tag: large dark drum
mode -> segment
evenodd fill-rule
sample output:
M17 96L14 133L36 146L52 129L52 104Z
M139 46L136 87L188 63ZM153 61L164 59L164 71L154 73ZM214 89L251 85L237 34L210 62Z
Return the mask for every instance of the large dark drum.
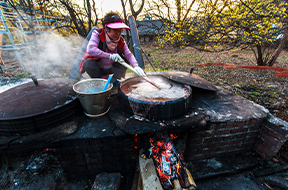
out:
M160 90L144 80L144 79L140 77L136 77L125 80L120 86L119 95L119 105L120 109L132 115L137 115L148 119L154 121L170 120L171 119L176 118L185 114L189 111L191 107L192 97L192 90L190 86L180 83L174 82L160 75L151 75L147 76L158 85L162 88Z
M72 90L73 84L77 82L75 79L44 79L42 80L38 80L38 87L32 81L12 88L1 93L0 96L0 135L3 136L29 135L55 127L66 122L70 121L77 116L83 113L82 106L77 98L77 94Z

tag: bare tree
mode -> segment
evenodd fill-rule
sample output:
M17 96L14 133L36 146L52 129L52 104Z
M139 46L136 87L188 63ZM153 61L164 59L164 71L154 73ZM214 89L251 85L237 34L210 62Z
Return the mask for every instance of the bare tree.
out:
M98 20L98 16L96 8L96 4L94 0L84 0L83 3L84 8L70 0L54 0L54 2L49 4L52 13L55 13L59 15L57 19L61 19L62 25L58 27L64 27L73 32L75 32L84 37L86 37L93 26L97 25Z
M21 17L21 15L19 11L20 9L30 16L30 20L22 18L30 28L33 34L35 31L35 25L33 20L33 16L35 16L35 11L39 10L46 14L48 14L55 17L60 24L56 26L64 34L77 33L85 38L93 26L97 25L98 21L98 15L97 8L95 0L83 0L81 6L77 4L72 0L55 0L51 1L47 0L17 0L19 1L13 0L6 0L16 12L17 11Z
M141 0L140 6L139 4L138 6L138 10L135 10L137 6L137 0L133 3L132 0L125 0L125 3L124 0L121 0L121 4L123 9L124 18L126 23L128 23L128 16L132 15L135 19L136 20L138 15L140 14L143 9L145 2L145 0ZM126 9L127 1L129 2L129 6L131 13L127 13ZM130 37L127 31L126 40L129 42L131 38ZM129 48L132 49L132 47Z
M125 21L127 22L127 19L129 15L132 15L135 19L136 20L138 15L140 14L144 7L145 1L146 0L141 0L140 5L139 2L136 0L134 1L136 2L132 2L132 0L125 0L125 3L124 0L121 0L121 3L123 11ZM126 10L126 6L129 1L129 8L131 12L129 13L130 12ZM138 6L138 10L137 8Z
M141 0L141 3L138 9L139 10L135 10L136 2L137 2L136 0L134 4L132 1L133 0L129 0L130 9L132 14L136 21L138 15L140 14L144 6L145 2L145 0Z
M181 7L181 0L175 0L175 2L177 10L177 22L180 22L181 18L181 12L182 8Z
M18 14L18 15L25 23L31 30L33 36L35 39L35 27L34 20L35 12L33 11L34 9L34 5L32 0L21 0L16 2L16 1L11 0L7 0L7 1L10 5ZM22 8L23 11L25 15L21 14L19 10L17 9Z

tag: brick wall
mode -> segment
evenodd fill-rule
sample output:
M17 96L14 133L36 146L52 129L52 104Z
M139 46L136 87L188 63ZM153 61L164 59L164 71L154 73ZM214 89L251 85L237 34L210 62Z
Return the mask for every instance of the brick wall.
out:
M283 144L287 141L288 137L288 123L270 114L268 118L264 121L259 131L259 134L254 148L256 152L260 154L263 158L268 159L269 159L276 155L277 153L280 149Z
M82 180L95 179L96 174L103 172L120 172L123 174L134 172L135 162L134 137L126 135L128 136L122 136L102 138L87 138L69 139L60 141L55 150L56 155L63 169L65 177L68 181L78 180Z
M253 150L255 143L257 139L259 130L263 121L262 119L252 119L244 122L240 121L229 122L223 123L211 123L208 129L196 132L194 131L188 132L187 139L185 154L185 160L188 161L208 158L228 156Z

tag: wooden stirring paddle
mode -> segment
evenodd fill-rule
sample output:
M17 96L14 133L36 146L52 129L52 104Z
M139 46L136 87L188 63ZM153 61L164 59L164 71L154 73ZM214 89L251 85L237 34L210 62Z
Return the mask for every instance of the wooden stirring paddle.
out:
M119 63L128 69L129 69L134 72L137 76L139 75L137 71L131 66L125 62L123 61L119 61ZM161 88L161 87L151 80L146 76L144 77L142 77L142 78L154 86L160 90Z

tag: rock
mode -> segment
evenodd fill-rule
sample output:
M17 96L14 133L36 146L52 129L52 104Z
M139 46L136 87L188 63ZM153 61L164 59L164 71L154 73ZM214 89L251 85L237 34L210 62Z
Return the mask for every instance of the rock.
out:
M266 87L271 88L277 88L277 85L269 85Z
M97 175L93 185L91 189L92 190L118 190L120 187L121 178L121 174L119 173L108 173L104 172Z
M288 181L286 180L285 179L285 178L277 176L269 176L265 178L264 177L264 181L269 184L275 186L285 189L288 189Z

